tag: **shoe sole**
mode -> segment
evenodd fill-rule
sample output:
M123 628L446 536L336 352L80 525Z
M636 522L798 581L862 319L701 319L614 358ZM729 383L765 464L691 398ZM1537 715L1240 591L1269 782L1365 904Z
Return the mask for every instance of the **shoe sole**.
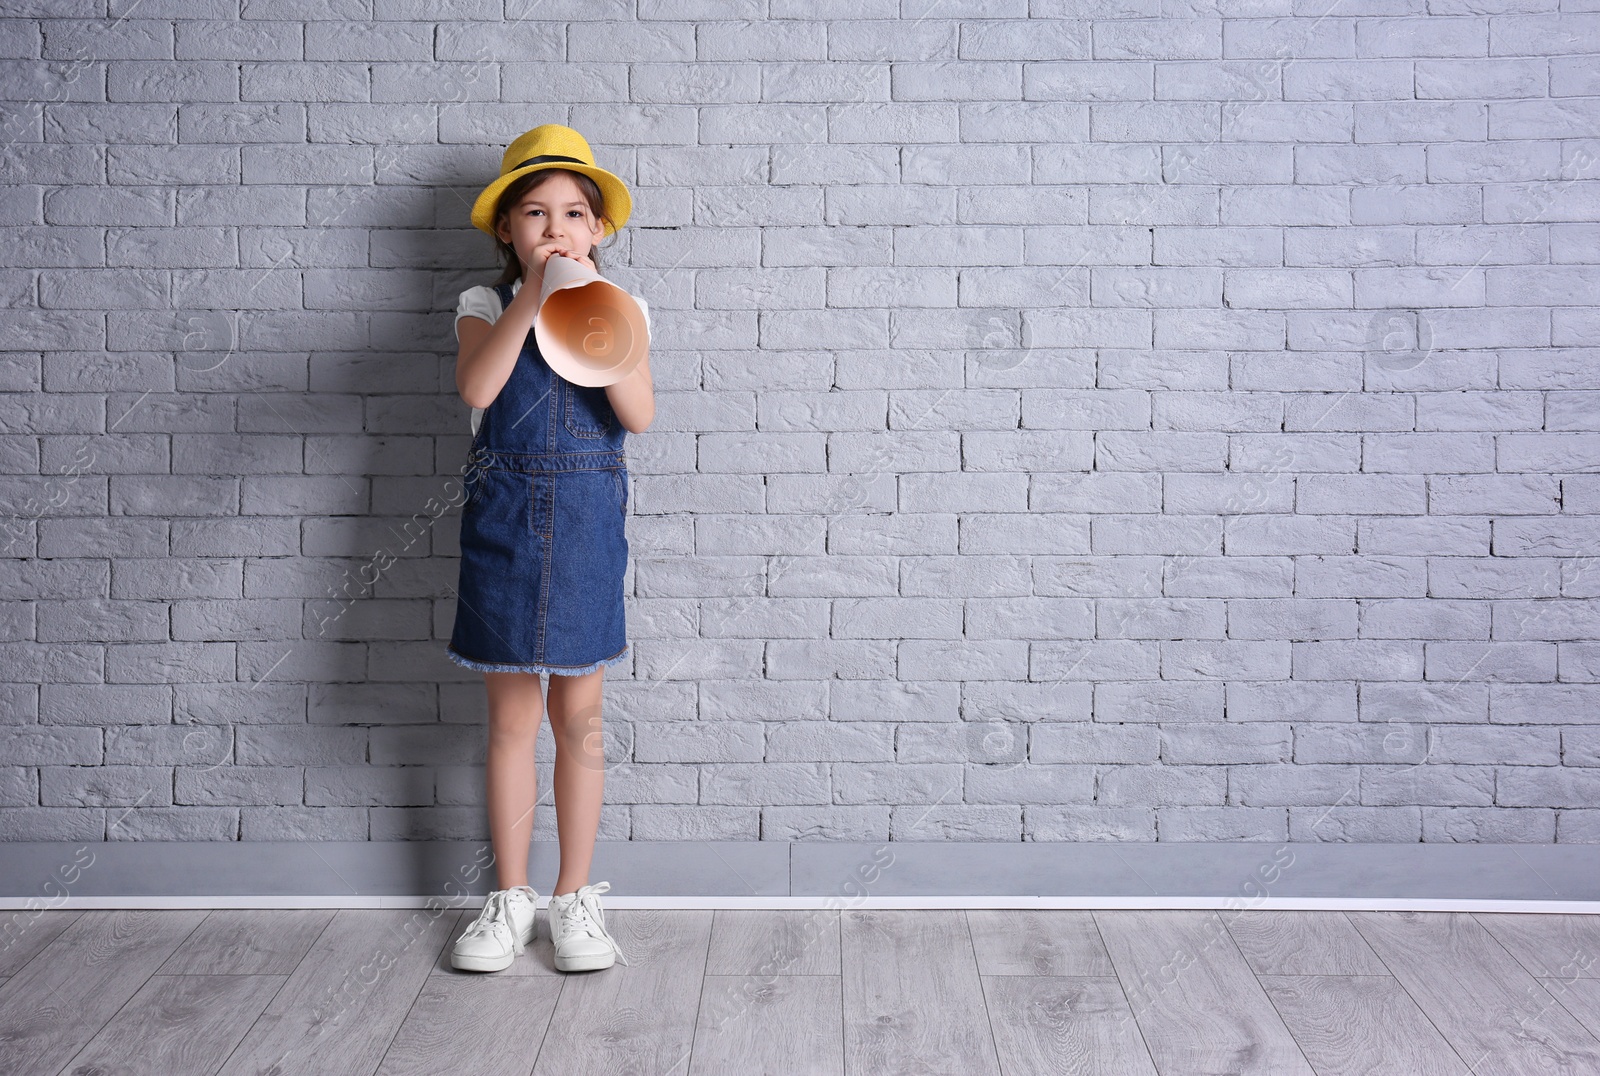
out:
M452 967L458 970L484 972L494 972L503 970L513 964L515 954L501 959L481 957L465 957L452 954L451 961Z
M566 958L564 959L558 956L555 960L556 969L560 971L575 971L600 970L612 967L615 962L615 954L598 954L600 955Z

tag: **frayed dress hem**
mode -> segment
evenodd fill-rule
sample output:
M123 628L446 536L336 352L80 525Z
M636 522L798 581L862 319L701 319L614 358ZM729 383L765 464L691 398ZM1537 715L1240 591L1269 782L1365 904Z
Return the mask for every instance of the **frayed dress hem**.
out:
M489 663L466 658L447 646L446 650L447 656L458 665L481 672L520 672L575 676L590 673L604 667L618 664L627 658L629 649L627 645L618 654L585 666L558 666L546 664Z

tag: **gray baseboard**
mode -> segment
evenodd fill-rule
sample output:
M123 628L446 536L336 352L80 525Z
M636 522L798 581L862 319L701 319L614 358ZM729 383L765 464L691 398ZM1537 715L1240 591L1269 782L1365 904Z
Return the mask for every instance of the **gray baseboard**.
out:
M1591 845L1166 843L710 842L599 842L590 879L611 881L608 907L705 908L1268 908L1318 910L1480 910L1600 912L1600 859ZM494 883L487 843L420 840L416 842L218 842L0 843L0 908L257 908L477 906ZM533 846L530 880L546 899L559 863L556 845L540 841Z

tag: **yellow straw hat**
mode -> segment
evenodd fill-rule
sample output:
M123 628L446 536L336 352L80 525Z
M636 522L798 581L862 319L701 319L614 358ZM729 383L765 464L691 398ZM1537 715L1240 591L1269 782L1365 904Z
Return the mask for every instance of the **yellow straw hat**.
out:
M572 128L558 124L543 124L524 133L511 143L503 156L500 176L489 184L476 199L471 212L471 220L474 226L493 236L493 219L498 200L507 186L526 173L551 168L569 169L594 179L602 192L605 210L611 220L603 225L607 236L622 227L631 213L631 197L624 182L612 173L595 165L592 151L583 136Z

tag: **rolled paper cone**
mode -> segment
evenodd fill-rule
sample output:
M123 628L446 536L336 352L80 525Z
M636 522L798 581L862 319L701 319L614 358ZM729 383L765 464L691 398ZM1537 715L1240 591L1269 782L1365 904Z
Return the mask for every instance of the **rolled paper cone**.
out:
M534 324L536 343L549 366L568 381L580 386L601 387L621 381L637 367L647 353L649 334L642 307L630 294L575 259L555 254L545 261L540 306Z

